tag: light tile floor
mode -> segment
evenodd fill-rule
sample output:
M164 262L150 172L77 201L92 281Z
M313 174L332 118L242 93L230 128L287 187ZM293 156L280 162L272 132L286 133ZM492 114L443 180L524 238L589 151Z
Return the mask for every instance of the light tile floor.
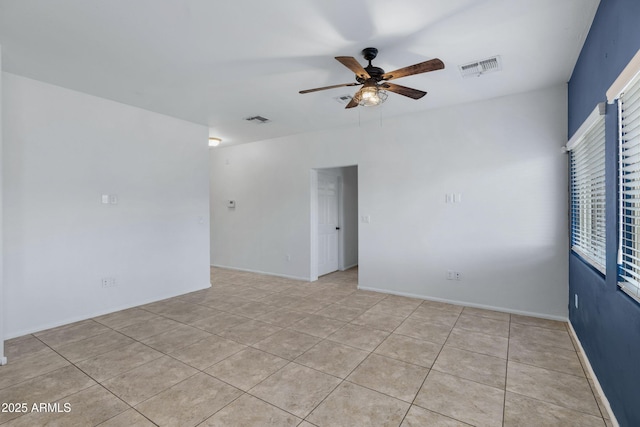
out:
M23 426L55 425L70 426L321 426L578 426L582 427L611 425L564 323L459 306L357 290L357 269L330 274L313 283L213 268L212 288L10 340L5 345L10 364L0 368L1 424ZM34 403L50 403L49 412L32 411ZM27 403L24 407L8 404Z

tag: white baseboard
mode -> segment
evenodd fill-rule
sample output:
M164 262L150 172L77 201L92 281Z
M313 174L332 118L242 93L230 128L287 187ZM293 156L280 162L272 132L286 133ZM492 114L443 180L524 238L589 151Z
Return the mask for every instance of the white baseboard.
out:
M507 313L540 318L565 322L569 322L567 317L550 315L548 314L508 309L509 308L497 307L488 305L471 303L469 302L429 297L421 295L403 292L389 291L390 290L361 286L359 284L358 289L388 294L420 299L425 300L445 303L463 306L483 309Z
M0 366L3 366L7 364L8 362L7 357L0 357Z
M4 338L6 340L30 334L41 332L53 328L85 320L123 310L136 307L158 301L183 295L200 290L206 289L211 287L210 282L205 285L177 293L169 293L142 300L129 304L122 305L88 314L65 319L60 321L52 322L41 325L36 328L31 328L10 333Z
M587 366L586 367L589 372L590 376L594 383L600 398L608 414L610 420L614 427L619 427L619 423L618 423L612 410L609 402L598 380L596 375L584 350L575 330L574 331L573 325L569 321L569 328L572 335L579 348L579 350L583 357L582 358L585 362Z
M348 266L344 266L341 270L341 271L345 271L358 266L358 263L353 264Z
M307 282L311 281L309 277L304 277L289 275L282 274L278 273L268 272L258 270L241 268L228 266L217 264L212 264L211 267L220 268L237 271L253 273L271 276L284 278L303 281Z

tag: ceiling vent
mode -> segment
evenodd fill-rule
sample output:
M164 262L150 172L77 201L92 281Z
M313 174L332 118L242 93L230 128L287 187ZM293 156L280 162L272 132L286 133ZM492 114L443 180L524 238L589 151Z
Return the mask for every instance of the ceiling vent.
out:
M499 71L502 69L502 65L500 56L496 56L491 58L462 65L458 67L463 78L474 77L478 77L484 74L491 72Z
M262 124L270 122L271 120L259 115L258 116L254 116L245 118L245 120L253 122L257 124Z
M348 95L342 95L334 98L335 100L341 104L347 104L352 100L352 96L347 94Z

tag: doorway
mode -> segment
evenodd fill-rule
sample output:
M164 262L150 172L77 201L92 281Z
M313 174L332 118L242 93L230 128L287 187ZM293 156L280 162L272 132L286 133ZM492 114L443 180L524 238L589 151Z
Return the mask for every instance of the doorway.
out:
M334 168L312 169L311 174L311 258L310 280L315 281L320 276L339 270L343 271L358 265L358 176L357 166L348 166Z
M340 175L327 171L319 170L318 175L317 195L318 203L318 258L317 262L318 266L318 277L338 270L339 266L339 256L340 248L338 236L340 231L338 191Z

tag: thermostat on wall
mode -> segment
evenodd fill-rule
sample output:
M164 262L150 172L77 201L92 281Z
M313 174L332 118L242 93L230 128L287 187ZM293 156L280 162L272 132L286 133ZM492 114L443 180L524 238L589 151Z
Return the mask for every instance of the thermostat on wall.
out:
M236 206L236 204L234 200L228 200L227 203L227 207L230 208L235 208Z

